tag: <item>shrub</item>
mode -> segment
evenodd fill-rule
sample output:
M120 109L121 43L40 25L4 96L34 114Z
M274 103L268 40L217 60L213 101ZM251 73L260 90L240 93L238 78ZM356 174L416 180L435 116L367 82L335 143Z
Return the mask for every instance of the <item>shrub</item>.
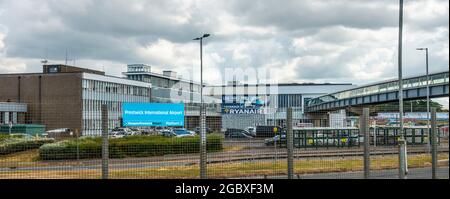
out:
M200 140L198 136L193 137L175 138L156 136L128 136L128 137L113 139L109 139L109 154L110 158L139 157L159 156L169 154L176 154L195 153L199 152L199 144ZM101 147L102 141L100 137L93 138L86 138L75 140L68 140L44 145L39 148L39 155L42 160L76 159L78 155L79 159L94 158L101 158ZM207 150L209 152L222 150L222 137L218 135L207 135Z
M36 149L40 147L45 144L54 142L54 140L53 139L41 138L12 138L8 137L0 141L0 155L4 155L28 150L32 149Z

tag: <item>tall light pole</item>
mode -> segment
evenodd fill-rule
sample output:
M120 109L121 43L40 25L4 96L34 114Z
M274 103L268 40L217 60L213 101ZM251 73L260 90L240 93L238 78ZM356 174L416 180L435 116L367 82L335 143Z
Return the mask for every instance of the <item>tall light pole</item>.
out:
M404 134L403 111L403 91L402 68L402 42L403 20L403 0L399 0L399 31L398 38L399 36L398 45L398 79L399 84L398 84L399 112L400 136L399 145L399 177L400 179L404 179L406 175L407 170L406 155L406 142Z
M206 179L207 177L206 168L207 170L206 158L207 160L206 141L206 120L205 116L206 112L203 99L203 73L202 52L202 44L203 38L209 37L211 35L209 34L204 34L203 36L192 39L195 40L200 40L200 93L200 144L200 178L202 179Z
M415 50L425 50L426 54L426 81L427 93L426 97L427 101L427 130L428 136L430 139L430 109L429 88L429 73L428 56L428 48L418 48ZM429 143L428 141L428 145L429 147Z

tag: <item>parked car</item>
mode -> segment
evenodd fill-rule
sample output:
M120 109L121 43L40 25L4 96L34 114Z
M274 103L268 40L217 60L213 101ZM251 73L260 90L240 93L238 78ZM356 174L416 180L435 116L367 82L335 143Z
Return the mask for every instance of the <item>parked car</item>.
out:
M129 133L132 135L141 135L142 134L140 129L134 128L129 128Z
M174 136L179 137L190 137L195 136L195 132L187 130L183 128L179 128L181 129L174 129L173 131L176 135Z
M44 132L48 135L46 136L50 138L60 139L69 138L73 136L73 133L71 129L67 128L58 128L60 129L55 129Z
M124 131L111 131L109 134L110 137L113 138L121 138L126 136L126 132Z
M228 138L253 138L249 132L245 130L241 129L236 129L230 128L225 131L225 137Z
M443 137L448 137L449 135L448 136L449 132L449 126L447 125L445 126L441 126L439 130L440 130L440 136Z
M158 133L161 135L167 137L171 137L176 136L175 132L174 131L169 129L164 129L166 130L162 130Z
M137 135L141 134L140 130L135 128L118 127L117 127L112 130L114 132L120 132L124 133L124 135L128 136L133 135Z
M281 126L267 125L269 126L257 126L256 129L256 137L272 137L276 135L274 131L274 129L277 129L277 134L281 133L285 131Z
M200 127L197 127L194 129L195 133L199 134L200 132ZM212 133L213 131L208 127L206 127L206 133Z
M275 140L277 144L277 145L284 144L288 143L286 141L286 134L280 134L282 135L277 135L271 138L266 138L264 142L266 146L271 146L275 145Z
M256 127L248 127L244 130L248 131L251 136L256 137Z

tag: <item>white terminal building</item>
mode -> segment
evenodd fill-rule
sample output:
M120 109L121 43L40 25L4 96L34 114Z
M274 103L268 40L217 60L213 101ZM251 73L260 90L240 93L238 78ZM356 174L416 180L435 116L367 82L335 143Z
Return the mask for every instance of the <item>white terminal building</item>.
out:
M303 111L307 100L327 94L357 87L349 83L342 83L338 84L332 83L289 83L267 84L246 84L236 81L232 81L225 85L220 85L216 86L204 84L204 101L207 107L207 127L216 130L226 128L245 128L250 126L265 125L284 125L286 118L286 113L287 107L292 107L294 120L300 123L306 123L310 122L309 118L305 116ZM199 126L200 82L184 79L174 71L166 70L161 73L155 72L151 66L143 64L129 64L127 67L127 72L122 73L129 79L149 83L152 85L151 101L158 103L178 103L183 102L186 106L186 128L191 129ZM331 123L332 117L338 117L342 115L345 117L345 113L332 113L329 118ZM344 121L339 118L335 121Z
M243 128L260 125L277 125L284 126L286 121L286 114L288 106L293 108L293 121L299 123L311 123L311 120L305 115L303 111L308 100L326 94L357 87L349 83L342 83L338 84L332 83L289 83L267 84L243 84L237 81L230 81L227 85L213 86L206 86L205 95L221 99L222 128ZM345 113L334 113L329 117L336 117L340 116L345 117ZM338 118L335 120L344 121ZM330 122L334 118L329 118Z

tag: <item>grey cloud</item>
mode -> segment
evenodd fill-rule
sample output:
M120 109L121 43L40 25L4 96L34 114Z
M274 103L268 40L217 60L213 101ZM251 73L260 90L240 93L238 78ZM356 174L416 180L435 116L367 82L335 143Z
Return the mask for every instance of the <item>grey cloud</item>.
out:
M263 67L267 65L281 66L294 63L296 70L289 73L296 73L295 81L308 81L316 79L343 79L351 83L355 78L355 74L347 70L349 64L377 49L391 49L395 52L396 40L386 44L382 35L377 38L358 39L361 30L380 30L381 35L386 28L396 28L398 22L397 1L385 0L376 1L352 0L320 1L316 0L256 1L196 1L169 1L157 0L153 1L85 0L50 0L46 1L20 0L10 1L0 0L0 31L7 33L3 40L6 50L6 57L29 59L39 59L44 57L47 51L49 58L63 60L66 47L70 53L70 57L89 60L93 63L107 60L118 65L129 63L163 64L168 67L174 66L175 60L171 63L159 63L158 59L153 60L140 54L136 51L163 39L176 44L185 44L192 42L192 38L206 32L211 33L212 37L205 41L205 53L215 53L224 60L218 67ZM408 43L406 47L413 48L426 45L436 51L443 52L447 47L442 43L448 43L448 5L445 12L431 14L433 19L414 18L413 13L407 13L405 35L420 31L424 32L426 38ZM405 50L405 64L415 72L422 67L422 63L415 53ZM311 49L299 51L293 45L294 40L299 38L308 39L310 44L322 44ZM448 65L448 56L444 56L432 54L433 62L439 68ZM232 57L241 43L249 47L239 52L250 59L237 60ZM393 69L382 72L385 77L395 75L396 60L388 60ZM318 62L300 62L296 64L291 60L306 60L310 57L320 57ZM439 28L447 29L446 35L431 35ZM332 56L336 47L350 48ZM441 5L444 1L431 1L430 5ZM226 32L230 23L236 26L231 32ZM408 4L424 2L417 0L411 0ZM376 61L371 60L370 66L376 65ZM225 33L215 34L219 29ZM350 33L347 29L355 30Z
M366 2L345 1L341 0L337 1L312 1L314 0L300 1L293 0L285 1L243 1L235 0L229 7L230 12L234 13L247 23L268 26L274 26L289 30L294 30L306 28L319 28L325 26L341 25L345 26L361 28L378 28L388 26L395 26L397 23L397 11L389 8L387 1L376 1Z

